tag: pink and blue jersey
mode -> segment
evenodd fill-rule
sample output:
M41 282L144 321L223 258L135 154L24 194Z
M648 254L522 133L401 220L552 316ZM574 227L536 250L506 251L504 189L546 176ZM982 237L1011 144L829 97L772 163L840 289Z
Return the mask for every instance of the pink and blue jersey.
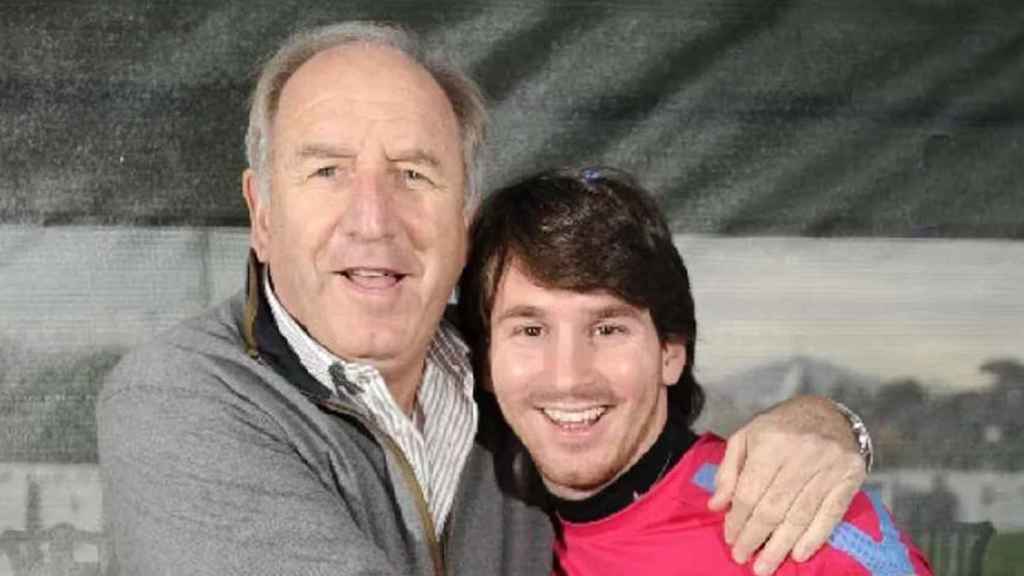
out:
M726 449L722 438L707 434L691 447L673 469L648 492L624 509L603 519L584 523L560 522L561 529L555 545L556 575L581 576L601 575L690 576L753 575L752 562L742 565L735 564L724 538L724 514L708 510L707 503L713 490L714 477ZM776 572L776 576L927 576L933 573L920 552L899 529L877 495L861 491L854 498L842 522L833 532L827 544L806 562L799 564L788 558Z

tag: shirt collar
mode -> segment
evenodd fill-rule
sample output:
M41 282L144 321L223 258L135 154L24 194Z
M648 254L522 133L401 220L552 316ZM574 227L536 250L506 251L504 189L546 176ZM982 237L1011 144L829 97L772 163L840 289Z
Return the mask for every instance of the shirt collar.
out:
M262 287L275 322L284 338L297 355L303 367L332 393L341 393L334 385L330 370L334 363L340 364L346 372L355 371L380 375L376 368L368 364L348 361L332 353L311 337L281 304L274 293L268 267L262 266ZM473 382L469 348L455 327L446 320L442 320L427 349L425 371L432 368L442 370L448 381L459 383L463 395L473 398Z

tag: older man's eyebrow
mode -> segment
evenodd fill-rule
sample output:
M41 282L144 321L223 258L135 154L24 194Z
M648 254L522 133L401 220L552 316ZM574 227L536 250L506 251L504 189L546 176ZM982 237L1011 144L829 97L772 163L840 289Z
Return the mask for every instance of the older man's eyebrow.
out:
M295 156L300 160L312 158L354 158L358 153L350 148L324 143L308 143L300 146ZM429 166L433 168L440 168L441 163L437 156L428 151L420 148L405 150L400 150L387 156L388 161L395 163L404 162Z
M433 168L439 168L441 163L437 156L428 151L421 148L415 148L407 150L399 150L387 156L388 160L392 162L405 162L423 165L427 165Z

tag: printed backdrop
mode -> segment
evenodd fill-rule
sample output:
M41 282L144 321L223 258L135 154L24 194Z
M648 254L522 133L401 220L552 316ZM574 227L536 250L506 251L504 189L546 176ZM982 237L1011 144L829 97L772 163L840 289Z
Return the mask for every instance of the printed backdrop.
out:
M694 280L701 332L697 373L711 395L703 425L726 433L759 409L797 392L817 392L843 400L865 416L878 445L878 465L870 479L905 525L920 528L991 522L996 531L985 552L985 575L1024 573L1024 296L1024 5L1018 0L888 0L506 1L180 2L32 0L0 3L0 574L61 574L71 560L95 574L107 569L92 407L103 376L127 348L236 291L242 284L247 218L239 187L247 100L259 64L293 30L342 19L367 18L402 23L454 57L483 86L493 117L485 161L485 189L555 165L615 165L634 172L661 197Z

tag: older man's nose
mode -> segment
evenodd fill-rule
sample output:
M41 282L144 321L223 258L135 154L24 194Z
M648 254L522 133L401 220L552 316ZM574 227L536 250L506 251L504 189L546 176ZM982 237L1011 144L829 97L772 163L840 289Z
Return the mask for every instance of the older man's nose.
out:
M354 239L369 241L384 239L391 237L394 231L394 194L386 174L373 172L356 175L348 192L350 196L342 220L342 226L345 234Z

